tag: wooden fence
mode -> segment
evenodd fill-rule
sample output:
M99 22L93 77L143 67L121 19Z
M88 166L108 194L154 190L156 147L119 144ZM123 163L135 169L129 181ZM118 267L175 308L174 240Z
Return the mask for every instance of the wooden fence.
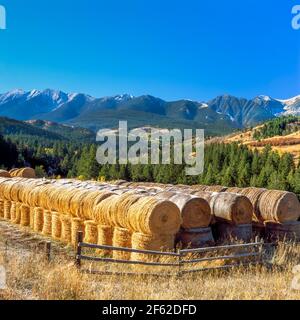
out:
M144 250L140 250L129 248L90 244L83 242L83 233L78 231L77 239L76 264L79 269L85 272L97 274L108 275L116 274L117 275L135 275L137 274L163 276L169 275L178 276L210 270L225 269L242 266L246 266L263 263L263 249L264 243L258 241L246 244L237 244L211 247L207 247L192 249L177 250L177 252L167 252ZM171 267L171 272L156 273L118 272L98 271L90 269L88 270L82 268L83 261L98 262L122 264L127 265L137 265L157 267ZM105 257L88 255L83 253L84 248L99 250L120 251L124 252L141 254L160 257L169 257L172 262L152 261L141 261L116 259ZM211 263L211 266L198 266L204 263ZM222 261L223 265L213 264L218 261Z

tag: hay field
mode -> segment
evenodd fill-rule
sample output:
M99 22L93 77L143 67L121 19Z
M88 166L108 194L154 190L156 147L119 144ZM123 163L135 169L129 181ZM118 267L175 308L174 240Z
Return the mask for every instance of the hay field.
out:
M269 261L273 263L272 268L260 267L243 268L227 271L210 272L178 278L159 278L138 276L134 277L118 276L98 276L78 273L66 248L64 254L57 255L51 263L47 262L41 250L33 250L33 244L38 245L40 238L33 239L33 235L25 230L21 231L4 222L0 222L0 264L5 265L8 271L7 278L7 289L0 291L0 300L6 300L31 299L36 300L45 299L66 300L103 299L107 300L126 299L142 299L146 300L157 299L185 299L189 300L200 299L214 300L219 299L231 300L242 299L262 300L300 299L300 291L291 289L291 283L294 276L291 270L299 263L300 245L281 245ZM16 236L16 231L21 241L9 241L6 245L6 241Z

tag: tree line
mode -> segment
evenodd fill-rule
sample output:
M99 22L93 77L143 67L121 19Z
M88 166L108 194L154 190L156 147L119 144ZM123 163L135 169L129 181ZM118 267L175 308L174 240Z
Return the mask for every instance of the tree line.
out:
M253 137L255 140L259 140L268 138L276 136L282 136L290 134L294 132L299 131L300 127L300 117L294 116L287 116L285 117L281 117L273 119L267 122L263 125L257 129L254 130Z
M176 184L196 184L247 187L249 186L292 191L300 196L300 166L296 165L292 155L288 153L281 155L273 151L270 146L266 146L263 151L251 150L244 145L219 143L206 145L204 157L204 173L198 176L185 176L185 164L179 165L172 164L168 165L133 165L129 164L125 165L99 165L96 160L97 145L58 141L54 142L25 136L10 137L5 139L0 136L0 145L1 149L0 166L4 168L9 168L28 165L36 169L39 176L78 178L82 179L113 180L123 180L152 182Z

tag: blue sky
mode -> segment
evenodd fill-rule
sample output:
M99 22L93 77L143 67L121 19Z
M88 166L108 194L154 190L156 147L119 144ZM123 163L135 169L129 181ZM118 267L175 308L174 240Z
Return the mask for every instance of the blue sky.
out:
M287 98L300 94L300 32L291 28L291 10L293 5L300 4L300 0L225 0L204 1L198 0L90 0L84 1L72 0L0 0L7 10L7 31L0 30L0 93L14 88L33 89L53 88L71 92L84 92L99 97L127 92L136 95L149 94L170 100L185 98L200 100L207 100L224 93L251 98L260 94L266 94L278 98Z

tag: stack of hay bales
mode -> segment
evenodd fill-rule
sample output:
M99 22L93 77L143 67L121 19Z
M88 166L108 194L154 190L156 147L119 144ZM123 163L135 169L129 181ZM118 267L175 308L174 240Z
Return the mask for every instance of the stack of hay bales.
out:
M234 239L241 240L247 242L251 240L253 231L252 226L252 221L253 207L250 200L246 197L242 195L231 193L224 192L219 195L213 196L212 201L213 210L217 221L215 225L216 229L215 229L219 239L221 240L226 239Z
M231 192L241 194L245 196L251 201L253 208L252 222L253 226L253 232L255 236L258 236L262 238L265 236L265 228L263 219L260 212L259 205L259 200L262 195L267 189L251 187L248 188L229 188L228 187L227 192Z
M221 193L204 191L193 193L196 195L209 201L210 206L215 219L213 227L213 231L215 239L220 241L233 239L248 241L252 238L252 219L253 207L250 201L247 197L235 193L223 192Z
M299 234L297 221L300 216L300 203L294 194L286 192L253 188L225 188L221 186L210 187L206 186L176 186L146 183L142 184L136 183L116 185L88 181L35 179L29 170L24 170L22 175L27 175L31 178L17 177L0 177L0 217L21 225L32 228L34 231L53 238L69 245L77 246L77 231L84 231L84 242L110 246L158 251L174 249L176 235L180 234L182 243L196 247L212 244L211 227L213 225L215 236L220 240L232 237L248 241L251 236L252 222L263 224L269 230L280 230L281 234L290 228L291 232ZM126 252L103 249L97 252L102 255L111 256L116 259L148 261L156 258L140 254L130 254ZM17 169L10 174L17 174Z
M300 222L298 221L300 217L300 205L297 197L294 193L282 191L273 190L269 190L264 192L259 199L258 205L261 217L266 227L266 237L272 240L300 240Z
M212 233L211 226L213 215L212 217L211 209L209 203L205 198L178 192L165 191L157 194L157 198L166 199L176 204L180 210L182 219L182 223L181 228L176 238L176 243L180 243L183 248L196 248L202 246L210 246L214 244L214 239Z
M162 250L170 250L174 249L175 237L180 228L182 221L179 208L172 202L167 200L163 200L150 196L142 197L131 206L128 211L128 218L126 222L128 231L129 229L132 233L132 248L136 249L161 251ZM141 254L136 254L131 257L134 260L142 261L147 260L151 257L146 257Z

